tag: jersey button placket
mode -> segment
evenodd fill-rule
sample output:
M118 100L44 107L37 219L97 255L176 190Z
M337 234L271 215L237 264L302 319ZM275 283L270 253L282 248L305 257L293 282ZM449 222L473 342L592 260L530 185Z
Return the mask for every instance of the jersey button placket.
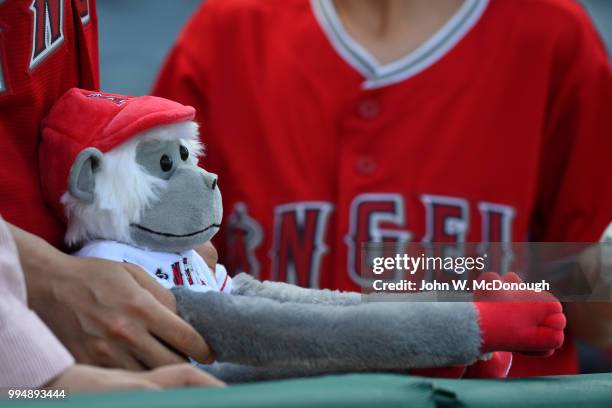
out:
M376 139L366 129L372 125L372 122L379 118L381 111L381 106L378 97L372 93L367 93L359 98L356 104L355 111L362 128L364 140L360 143L362 146L362 154L357 155L354 161L354 171L360 176L365 177L373 175L376 172L377 164L375 160L368 152L368 147L370 143L377 143Z
M379 117L380 111L380 107L378 99L373 96L365 96L357 103L356 110L359 117L365 120L373 120Z
M365 176L369 176L374 174L377 168L377 165L375 161L372 157L364 155L357 158L355 165L355 169L359 175Z

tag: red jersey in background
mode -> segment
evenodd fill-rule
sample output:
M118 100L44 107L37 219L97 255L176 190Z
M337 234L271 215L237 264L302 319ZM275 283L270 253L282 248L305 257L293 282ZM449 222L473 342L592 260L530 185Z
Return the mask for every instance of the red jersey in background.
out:
M54 102L71 87L98 89L98 65L97 20L94 0L10 0L0 2L0 152L2 159L0 166L0 213L6 220L47 240L58 247L63 243L64 227L45 205L40 186L37 153L40 123Z
M201 164L219 176L227 216L216 242L222 260L233 273L245 271L264 279L285 280L305 286L358 290L361 282L357 266L359 243L371 241L481 242L538 241L597 241L612 218L612 173L609 164L612 148L612 77L606 53L586 12L575 2L547 0L466 0L456 14L422 46L397 62L381 65L346 32L330 0L209 1L203 4L182 33L157 82L154 93L196 107L208 153ZM577 370L572 340L549 359L516 360L514 374L572 373Z

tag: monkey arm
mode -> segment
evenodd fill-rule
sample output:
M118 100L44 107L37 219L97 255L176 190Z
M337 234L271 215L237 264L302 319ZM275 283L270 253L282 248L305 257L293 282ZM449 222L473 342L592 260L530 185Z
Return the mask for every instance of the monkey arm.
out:
M279 368L271 367L257 367L253 366L229 363L216 363L208 365L197 364L197 367L213 375L217 378L227 383L241 383L261 381L267 381L290 378L305 377L328 374L337 374L346 373L346 370L327 370L303 369L288 367Z
M351 305L359 304L365 301L374 300L377 294L368 295L355 292L344 292L336 290L322 289L309 289L282 282L268 281L260 281L245 273L241 273L232 279L232 294L255 297L267 298L281 302L309 303L320 304ZM427 292L417 292L419 293L402 294L402 301L422 302L435 301L435 293ZM456 300L473 301L472 295L463 295L462 300L457 298L462 295L458 295Z
M480 333L476 308L470 303L370 302L348 305L281 302L265 298L222 294L212 292L200 293L181 288L174 288L178 313L204 336L213 350L218 361L260 367L289 368L316 372L326 370L346 371L402 369L470 364L480 357Z
M245 273L240 273L232 279L232 294L254 297L266 298L283 302L309 303L348 305L361 303L362 295L356 292L348 292L334 291L326 289L309 289L282 282L260 281Z

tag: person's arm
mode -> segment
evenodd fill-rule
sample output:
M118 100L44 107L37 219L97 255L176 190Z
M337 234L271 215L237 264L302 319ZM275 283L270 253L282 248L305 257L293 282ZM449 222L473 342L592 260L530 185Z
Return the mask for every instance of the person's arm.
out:
M0 388L17 387L35 388L42 385L74 365L74 360L70 354L38 317L26 304L26 291L15 245L4 222L0 217L0 364L3 368L0 372Z
M597 242L606 228L612 221L612 172L609 164L612 153L612 114L612 71L604 46L586 12L579 10L566 23L559 32L553 61L547 119L545 124L537 202L532 225L532 240L548 242ZM612 303L566 303L570 326L577 337L599 345L612 345Z
M27 307L25 283L15 244L5 223L0 216L0 367L0 388L34 388L43 386L64 389L69 392L102 391L139 388L150 389L191 386L220 386L224 384L210 375L201 372L188 364L173 365L142 373L135 373L74 364L74 359L34 312Z
M196 112L196 120L200 125L200 139L209 146L211 142L209 127L206 119L210 110L207 101L207 97L211 84L217 81L217 70L219 66L218 56L225 46L220 39L225 38L225 31L235 24L227 20L226 16L219 12L223 7L224 2L210 0L202 3L184 27L161 67L151 91L151 95L167 98L195 108Z
M604 235L601 246L594 246L580 255L579 264L582 272L588 281L598 301L580 302L565 305L569 321L571 321L573 330L580 335L580 339L596 347L608 348L612 343L612 243L606 239L612 240L612 236L608 237ZM608 229L612 234L612 224Z
M79 364L71 366L57 377L45 385L45 388L66 389L68 393L93 392L105 392L117 390L178 388L189 387L217 387L224 386L223 382L216 378L212 374L206 373L187 363L170 365L144 372L134 372L123 370L103 368Z
M9 226L17 246L25 276L29 304L39 315L79 362L83 363L137 370L184 362L188 356L202 362L210 361L210 352L207 344L195 330L175 314L176 307L174 297L143 270L132 265L97 259L78 258L64 254L41 239L14 226Z

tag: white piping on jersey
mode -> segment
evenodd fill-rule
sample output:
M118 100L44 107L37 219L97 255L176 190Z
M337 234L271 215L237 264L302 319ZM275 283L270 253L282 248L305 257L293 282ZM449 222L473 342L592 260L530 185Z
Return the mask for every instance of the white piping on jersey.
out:
M347 63L364 76L365 80L361 86L365 89L373 89L400 82L415 75L433 65L454 47L471 29L480 19L487 7L489 0L465 0L455 14L435 33L428 40L404 57L387 64L380 64L372 54L350 36L344 27L337 13L331 0L311 0L311 6L314 15L326 37L334 49Z

